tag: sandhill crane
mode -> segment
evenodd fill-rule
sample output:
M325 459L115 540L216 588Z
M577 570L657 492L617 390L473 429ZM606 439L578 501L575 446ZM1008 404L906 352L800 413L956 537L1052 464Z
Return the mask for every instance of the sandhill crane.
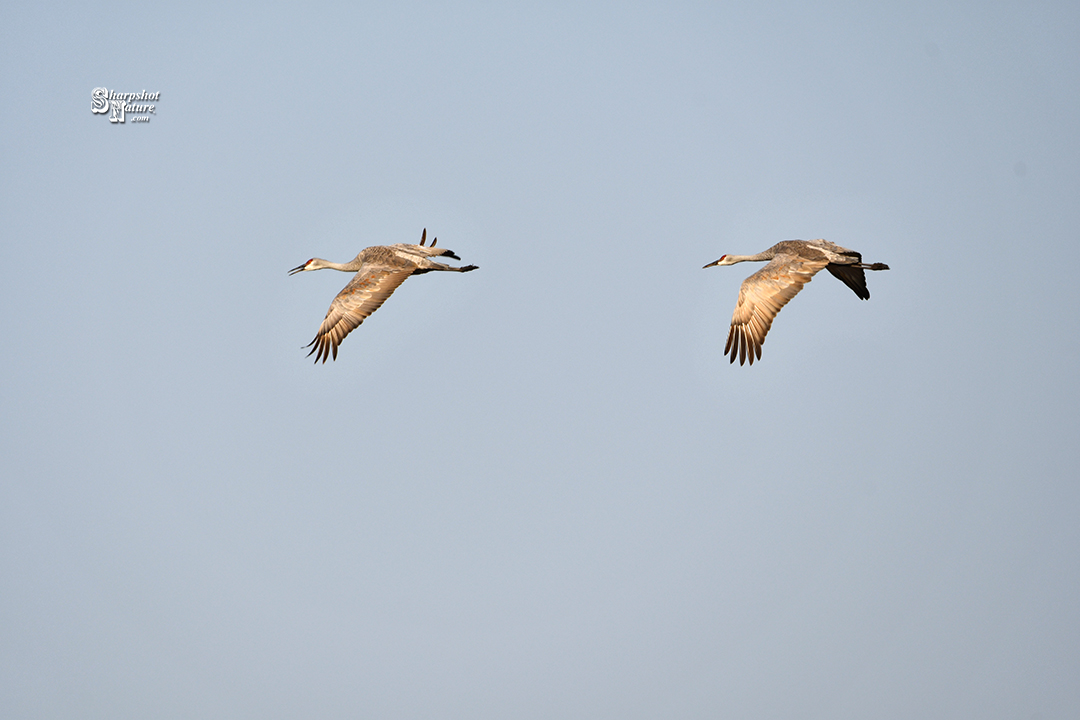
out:
M746 261L770 261L767 265L743 281L733 316L724 352L730 356L733 364L738 354L741 366L749 355L750 364L761 357L761 347L775 317L782 307L788 303L817 272L824 268L852 289L859 298L866 300L871 296L866 285L864 270L888 270L889 266L882 263L864 264L859 253L821 239L808 241L794 240L781 242L761 253L749 256L727 255L703 267L730 265Z
M289 271L289 275L326 268L357 273L334 299L313 341L307 346L312 348L308 355L316 354L315 364L321 359L323 363L332 355L335 361L339 345L347 335L383 304L399 285L408 277L434 271L468 272L479 268L474 265L455 267L432 261L428 257L439 256L460 260L450 249L436 247L437 237L426 248L426 227L419 245L401 243L388 246L374 246L364 249L349 263L341 264L315 258Z

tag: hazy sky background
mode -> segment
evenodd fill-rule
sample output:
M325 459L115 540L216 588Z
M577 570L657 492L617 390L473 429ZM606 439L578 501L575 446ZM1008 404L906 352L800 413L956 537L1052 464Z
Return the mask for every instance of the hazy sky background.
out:
M0 10L0 208L3 262L0 302L0 716L7 718L1074 718L1080 716L1080 290L1080 4L934 3L388 3L380 5L6 4ZM869 275L869 303L823 272L781 313L755 366L729 366L722 349L740 283L757 265L700 269L725 253L754 254L781 240L823 237L893 268ZM423 228L480 271L414 277L342 344L338 361L313 367L305 349L347 274L285 274L312 256L345 262L367 245L417 241ZM90 111L92 88L162 93L149 123L116 125Z

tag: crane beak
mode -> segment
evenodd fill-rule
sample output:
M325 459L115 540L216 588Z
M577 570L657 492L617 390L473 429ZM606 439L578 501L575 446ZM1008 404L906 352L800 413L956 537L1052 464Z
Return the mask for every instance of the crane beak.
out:
M292 269L288 273L290 276L295 274L306 269L307 263Z
M706 269L710 267L715 266L719 264L720 260L719 259L702 267L704 268L702 269Z

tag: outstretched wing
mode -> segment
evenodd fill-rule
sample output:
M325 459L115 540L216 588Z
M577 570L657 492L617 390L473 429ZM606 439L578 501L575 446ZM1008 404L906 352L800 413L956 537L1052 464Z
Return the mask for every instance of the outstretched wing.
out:
M865 274L862 267L851 265L843 265L831 263L827 266L827 270L833 275L854 291L857 296L863 300L867 300L871 297L866 284Z
M333 300L314 340L307 346L312 348L308 355L316 354L316 364L321 360L324 364L331 355L336 360L338 346L347 335L383 304L399 285L412 274L412 270L398 267L375 266L362 269Z
M790 301L814 275L828 264L828 260L812 261L798 258L788 254L779 254L760 270L747 278L742 284L724 352L730 355L732 364L739 357L741 366L748 356L751 364L761 357L761 347L775 317L784 305Z

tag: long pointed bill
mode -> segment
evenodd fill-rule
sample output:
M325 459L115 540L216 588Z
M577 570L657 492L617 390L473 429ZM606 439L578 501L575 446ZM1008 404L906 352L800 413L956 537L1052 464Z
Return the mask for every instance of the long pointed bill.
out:
M292 269L288 273L288 275L292 275L304 270L307 266L307 263L302 264L302 265Z
M718 265L720 261L720 259L717 260L704 266L703 265L703 269Z

